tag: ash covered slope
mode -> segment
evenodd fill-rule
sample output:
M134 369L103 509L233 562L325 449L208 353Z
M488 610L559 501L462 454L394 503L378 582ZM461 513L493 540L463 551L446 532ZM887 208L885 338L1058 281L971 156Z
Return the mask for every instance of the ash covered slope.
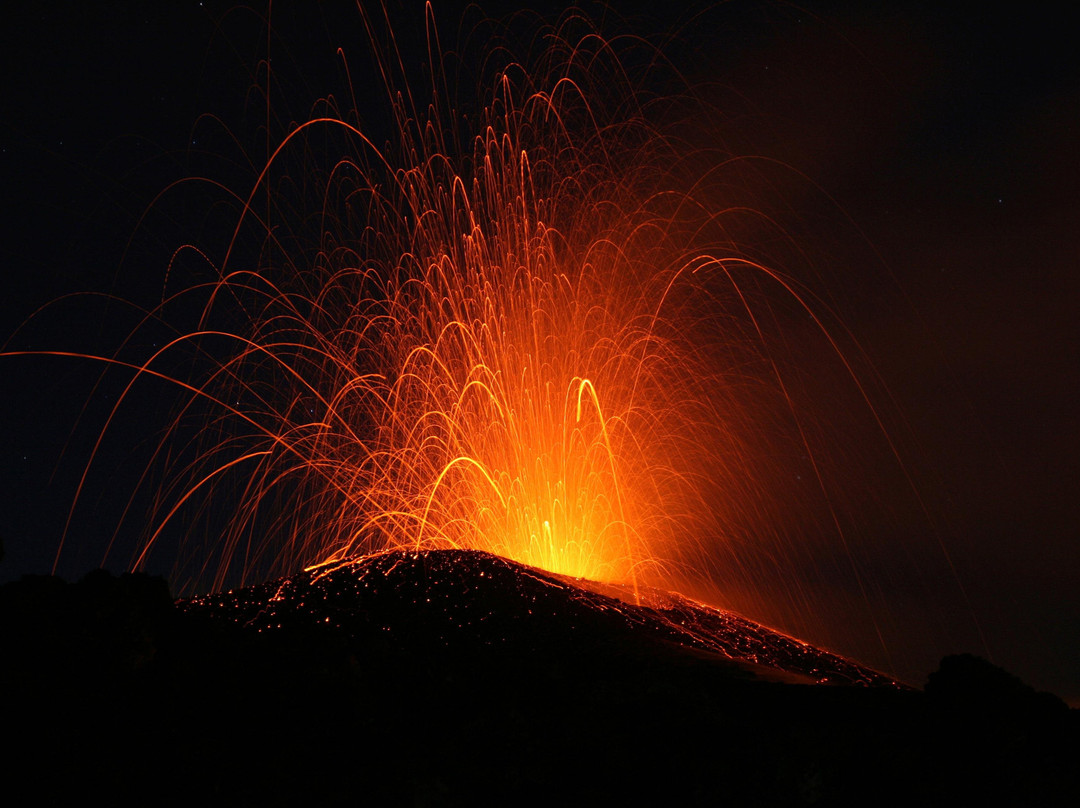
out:
M260 631L319 628L343 633L366 651L437 654L517 653L573 652L579 655L607 654L641 656L695 653L709 657L738 676L798 682L897 687L896 683L881 674L731 613L708 607L672 593L650 589L632 590L563 578L483 552L460 550L395 551L241 590L196 598L179 604L187 613L227 620Z

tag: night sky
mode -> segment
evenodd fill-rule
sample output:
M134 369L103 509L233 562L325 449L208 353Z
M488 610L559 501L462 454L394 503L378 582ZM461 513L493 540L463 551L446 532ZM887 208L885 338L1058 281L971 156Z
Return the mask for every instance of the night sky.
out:
M883 378L906 422L902 444L927 513L903 509L895 524L883 524L872 562L891 602L896 671L916 679L946 653L969 651L985 656L1033 684L1080 705L1080 433L1077 416L1080 280L1080 81L1068 24L1047 10L982 8L977 17L939 3L807 3L805 9L778 3L733 2L684 13L628 9L621 20L600 5L584 4L606 35L638 34L651 38L705 99L725 113L720 133L731 152L769 158L806 178L785 188L786 200L833 287L827 293ZM221 115L258 158L262 104L250 95L267 35L258 13L217 2L152 5L21 3L1 13L0 136L0 335L9 350L109 350L133 325L127 307L96 296L60 303L15 333L36 308L71 292L97 292L152 305L172 250L184 241L214 240L217 225L197 192L140 217L169 183L203 171L243 189L246 175L203 114ZM56 358L0 358L2 385L1 580L49 571L81 468L116 384L110 379L91 397L100 367ZM287 47L275 46L275 69L290 116L338 85L332 50L347 45L352 63L365 66L363 29L347 2L298 23L285 3L273 11ZM168 411L168 401L146 400L142 416L123 423L132 444L106 453L61 557L60 573L72 579L99 565L115 523L118 491L130 488L138 474L130 460L153 435L150 414ZM461 7L445 2L438 11L446 44L456 33ZM889 591L890 571L916 565L920 585ZM109 564L121 570L127 555L120 551ZM419 17L410 36L423 36Z

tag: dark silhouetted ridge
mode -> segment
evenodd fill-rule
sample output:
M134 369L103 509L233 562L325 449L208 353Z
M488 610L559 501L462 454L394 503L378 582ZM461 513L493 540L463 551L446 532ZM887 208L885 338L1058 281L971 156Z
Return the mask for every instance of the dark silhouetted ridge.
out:
M9 792L35 804L477 806L630 805L1036 805L1073 807L1080 803L1080 714L977 657L948 657L923 692L896 685L878 674L739 617L668 593L571 581L478 552L394 552L249 588L173 603L161 579L94 572L75 585L53 578L29 578L0 588L1 685Z

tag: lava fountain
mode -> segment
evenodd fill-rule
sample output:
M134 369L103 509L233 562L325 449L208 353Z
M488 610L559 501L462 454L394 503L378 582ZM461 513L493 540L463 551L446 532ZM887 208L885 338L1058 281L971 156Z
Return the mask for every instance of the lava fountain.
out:
M328 96L271 142L271 102L267 99L267 154L254 181L240 192L222 191L222 202L234 213L224 247L186 245L178 250L159 304L108 363L131 371L113 414L130 405L134 387L158 379L178 392L176 410L159 436L144 486L159 476L152 520L131 564L141 569L182 535L176 581L195 588L214 588L403 548L481 550L563 575L675 589L689 582L751 580L759 568L787 563L795 553L783 522L782 487L792 457L800 458L830 529L842 534L820 418L804 408L790 343L818 345L870 407L854 365L858 350L806 282L767 260L779 248L798 253L779 224L732 198L726 156L685 143L671 121L686 120L686 100L645 95L608 42L574 14L531 41L540 54L518 62L504 49L485 47L478 70L487 80L476 112L460 110L448 89L463 73L450 73L432 25L427 30L430 94L422 96L392 35L361 13L376 54L372 76L356 77L342 55L347 99L360 83L380 82L391 127L386 144L362 122L363 110ZM171 338L133 358L140 329L172 327ZM190 284L177 267L199 265Z

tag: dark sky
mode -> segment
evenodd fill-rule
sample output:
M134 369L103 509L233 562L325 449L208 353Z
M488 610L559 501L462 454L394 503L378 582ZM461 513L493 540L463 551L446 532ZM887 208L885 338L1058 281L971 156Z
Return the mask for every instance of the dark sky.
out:
M981 8L978 17L941 3L807 3L804 8L775 3L733 2L691 13L630 10L623 22L586 3L606 32L649 36L724 117L721 133L731 151L779 161L807 178L787 188L787 200L837 284L829 294L881 374L910 428L903 443L929 515L881 525L881 548L872 561L883 568L905 564L913 543L931 544L950 558L956 574L930 569L916 592L895 592L899 671L927 673L943 653L966 650L985 655L1039 687L1080 700L1080 487L1077 400L1080 340L1074 323L1080 300L1080 85L1069 25L1046 10ZM221 116L250 141L256 137L260 105L249 96L266 37L257 13L218 2L164 4L18 4L2 13L0 115L0 338L6 339L37 307L70 292L91 291L147 302L160 292L165 263L175 245L215 232L198 193L139 220L157 193L173 181L203 170L242 186L243 169L230 163L220 140L206 146L204 112ZM63 359L0 359L3 388L2 580L48 570L94 429L72 425L100 423L116 386L90 397L99 369ZM276 50L283 95L295 94L298 111L336 80L332 47L348 43L361 59L363 32L346 4L299 24L284 3L274 13L288 47ZM12 338L7 349L105 349L131 326L124 306L86 298L56 307ZM74 523L60 572L74 578L97 564L112 529L105 518L88 516ZM103 502L131 483L130 461L106 454L90 497ZM461 14L443 3L451 32ZM962 589L963 596L934 597L937 588ZM131 422L132 442L148 441Z

